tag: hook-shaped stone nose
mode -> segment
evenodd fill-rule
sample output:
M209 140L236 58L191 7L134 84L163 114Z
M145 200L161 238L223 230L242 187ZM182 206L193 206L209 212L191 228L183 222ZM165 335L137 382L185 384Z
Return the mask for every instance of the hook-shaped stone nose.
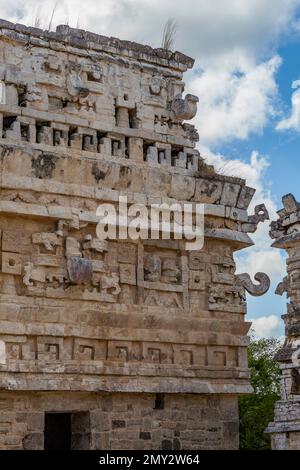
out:
M269 290L270 286L270 279L268 275L264 273L260 272L259 272L255 274L254 278L258 283L259 284L254 284L251 279L250 275L247 273L238 274L237 276L240 282L246 291L253 296L261 296L263 295Z

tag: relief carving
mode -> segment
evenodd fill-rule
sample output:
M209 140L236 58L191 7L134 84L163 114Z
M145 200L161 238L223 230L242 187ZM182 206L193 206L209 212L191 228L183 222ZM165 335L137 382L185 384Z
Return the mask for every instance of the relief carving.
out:
M159 96L164 85L164 81L159 77L152 77L150 81L149 86L150 94L152 95Z
M181 270L175 257L162 257L154 253L152 253L145 256L144 261L144 281L157 282L162 281L163 283L176 284L180 282L181 276Z
M115 273L111 273L108 275L109 274L104 274L101 279L101 290L102 290L106 293L113 294L111 295L116 296L120 293L119 276Z
M187 122L196 115L198 97L184 93L183 73L192 66L193 60L180 53L101 36L61 25L56 32L10 24L2 21L0 25L0 102L1 173L0 296L0 342L1 386L23 416L24 406L29 417L32 406L40 406L41 427L39 436L31 434L33 447L39 437L43 446L43 418L45 410L54 411L56 404L74 414L77 407L91 409L91 417L101 413L94 408L97 392L120 395L123 390L131 403L133 393L157 393L157 400L162 402L160 394L187 395L178 401L178 410L196 402L195 394L200 394L200 404L222 408L218 418L225 433L223 394L230 395L230 410L234 406L237 394L248 393L246 337L248 325L241 320L245 310L245 289L257 295L265 291L266 279L260 276L255 286L247 275L235 276L234 251L251 244L247 231L254 231L258 223L268 218L265 206L258 206L249 218L247 212L254 190L245 186L244 180L215 171L200 154L195 144L200 138L195 126ZM145 206L189 202L194 229L196 202L205 204L205 237L203 249L193 252L186 251L185 240L165 237L167 231L162 223L160 240L101 240L96 237L97 209L100 203L110 203L117 209L119 195L128 197L128 202ZM0 437L0 447L22 445L23 417L16 432L14 424L10 435ZM299 269L294 265L290 275L291 309L299 307L295 293L300 284ZM285 197L285 217L296 217L293 211L298 207L292 197ZM120 442L102 434L92 445L102 446L102 438L114 447ZM47 406L31 392L49 389ZM137 445L149 447L151 439L145 432ZM76 391L77 404L67 405L70 390ZM19 389L25 398L25 405L12 397ZM171 448L185 445L183 440L171 438ZM290 228L290 234L300 232L300 219ZM233 448L236 433L224 443ZM80 393L87 397L89 404L80 405ZM114 400L112 412L118 412L118 401ZM65 403L59 405L58 393L64 397ZM214 442L216 433L208 432Z
M209 305L209 310L226 311L239 312L243 313L245 309L245 305L244 304L245 298L243 294L243 290L242 286L234 285L236 286L228 286L220 284L213 284L209 289L209 295L208 299Z
M144 301L144 304L150 306L170 308L170 307L182 309L183 307L179 297L177 293L173 292L168 293L164 292L158 292L153 290L149 290L146 294Z
M155 281L160 281L161 277L161 260L159 256L155 254L151 254L146 256L144 262L144 278L146 281L157 282Z
M82 236L78 233L76 238L72 233L80 231L81 225L76 217L71 221L58 221L56 232L41 232L32 234L32 243L35 248L34 261L27 261L23 267L23 283L26 295L40 295L76 298L82 298L88 300L116 302L121 291L119 272L112 271L103 256L108 253L109 247L107 242L94 238L89 234Z
M82 73L81 65L76 63L71 63L73 64L70 64L69 72L67 76L67 91L74 101L78 100L81 98L85 98L87 97L89 93L89 89L85 86L81 77L81 71Z
M176 284L180 281L181 273L181 272L178 266L177 267L176 259L172 258L168 258L163 260L162 265L162 274L161 279L163 282Z

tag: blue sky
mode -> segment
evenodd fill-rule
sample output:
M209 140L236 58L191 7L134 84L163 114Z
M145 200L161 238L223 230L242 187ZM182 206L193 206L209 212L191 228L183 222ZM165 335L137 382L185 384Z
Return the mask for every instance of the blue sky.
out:
M276 83L279 91L276 98L278 114L269 120L261 132L255 132L248 135L246 139L233 139L228 142L211 145L214 151L220 152L230 158L242 160L249 163L251 153L254 149L268 159L269 165L264 171L262 179L264 185L271 192L273 201L278 209L282 207L281 199L284 194L293 193L300 201L300 184L299 180L300 166L300 126L298 129L292 128L280 132L275 128L283 116L289 116L291 112L291 98L294 91L291 86L294 81L300 78L300 36L298 32L293 32L293 34L285 36L276 51L281 58L282 62L276 75ZM285 313L286 303L286 297L275 296L274 291L277 281L276 275L269 293L261 298L248 297L248 317L255 319L266 316L272 319L274 315L279 318L281 314ZM283 322L279 323L270 320L269 324L261 322L258 326L259 331L280 336L284 334ZM283 263L285 256L282 252Z
M282 195L291 192L300 198L299 178L300 160L300 132L292 129L283 133L276 130L276 125L278 121L278 117L274 117L265 127L261 134L257 133L250 135L244 140L233 140L226 144L217 145L216 149L232 157L245 159L245 155L250 154L254 148L264 155L270 156L270 165L267 169L265 175L265 180L270 186L278 205L280 205ZM276 75L276 80L278 87L278 100L280 100L278 112L289 114L291 97L293 91L291 85L293 81L300 78L300 33L295 33L289 37L285 37L282 46L278 48L277 52L282 59L282 63Z
M150 44L155 47L160 46L163 27L168 18L173 17L177 25L175 48L195 58L195 68L185 76L186 90L199 96L199 109L195 122L201 138L199 148L203 156L219 170L246 178L249 185L257 188L253 204L265 202L272 219L276 218L276 212L281 206L281 197L290 191L300 200L299 176L300 122L300 80L300 40L300 0L184 0L103 0L97 3L93 0L62 0L58 2L47 0L10 0L0 0L0 17L13 21L47 28L53 11L53 26L64 23L103 34ZM283 324L280 317L285 311L286 299L275 296L274 289L286 271L284 253L270 247L271 241L268 236L268 222L254 235L255 247L245 251L237 257L237 268L239 272L248 272L252 275L261 269L271 276L272 284L270 292L262 298L248 298L248 318L253 319L257 335L283 335Z

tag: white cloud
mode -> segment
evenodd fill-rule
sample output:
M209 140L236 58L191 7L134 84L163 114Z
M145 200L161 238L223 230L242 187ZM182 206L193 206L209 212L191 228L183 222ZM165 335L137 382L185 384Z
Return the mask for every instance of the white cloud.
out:
M252 322L252 328L254 331L255 335L258 339L261 338L279 337L281 323L279 317L275 315L271 315L267 316L262 316L258 318L248 320Z
M200 109L195 122L199 130L201 142L210 145L214 145L223 141L235 139L246 139L250 133L261 133L270 118L275 115L274 101L277 95L277 88L275 75L281 62L280 56L275 56L268 61L258 64L248 64L240 67L238 76L234 68L208 67L203 73L192 80L189 89L200 98Z
M291 130L300 132L300 87L300 80L297 80L292 83L292 88L297 90L292 94L291 101L291 109L290 116L282 120L277 124L276 129L280 131Z
M240 272L246 269L249 274L253 277L258 272L264 272L271 276L273 281L276 280L281 280L284 274L285 268L285 260L281 255L279 250L271 249L266 248L264 249L257 245L258 246L245 256L238 257L237 267L237 271Z

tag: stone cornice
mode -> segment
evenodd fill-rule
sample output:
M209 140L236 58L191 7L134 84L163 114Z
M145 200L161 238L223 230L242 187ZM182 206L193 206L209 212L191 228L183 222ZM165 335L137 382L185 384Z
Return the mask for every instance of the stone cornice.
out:
M0 21L0 33L3 38L20 42L24 42L41 47L57 49L59 43L65 48L69 47L84 52L87 50L105 53L152 64L176 70L183 71L193 67L194 60L178 51L174 52L160 48L153 48L149 46L130 41L122 40L112 37L107 37L80 29L72 28L67 25L58 25L55 32L27 26L20 24L15 24L2 19Z

